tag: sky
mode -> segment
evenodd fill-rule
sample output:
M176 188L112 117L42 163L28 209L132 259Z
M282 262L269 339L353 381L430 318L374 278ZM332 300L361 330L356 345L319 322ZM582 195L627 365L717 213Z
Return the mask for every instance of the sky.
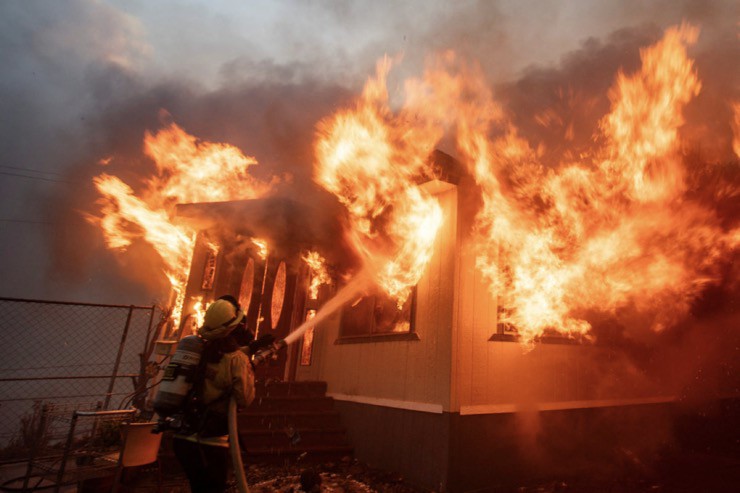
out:
M106 251L99 233L82 218L95 205L89 179L99 171L98 161L113 152L135 156L145 131L161 126L163 112L199 137L232 143L265 164L269 172L288 172L295 163L309 161L313 125L361 90L363 81L373 74L376 61L386 54L403 59L391 82L421 71L425 59L435 52L451 49L480 63L492 84L513 88L522 80L558 79L596 62L611 63L603 81L608 85L620 63L635 63L641 42L655 40L662 30L685 20L699 25L703 32L696 50L717 59L718 75L707 82L737 95L737 30L740 7L734 0L629 0L369 1L365 2L262 0L157 0L5 0L0 7L0 296L68 301L147 304L157 299L163 284L143 285L141 276L124 274L124 270L150 269L156 262L134 253L123 260ZM599 76L587 73L586 78L596 84ZM588 54L604 55L596 61Z

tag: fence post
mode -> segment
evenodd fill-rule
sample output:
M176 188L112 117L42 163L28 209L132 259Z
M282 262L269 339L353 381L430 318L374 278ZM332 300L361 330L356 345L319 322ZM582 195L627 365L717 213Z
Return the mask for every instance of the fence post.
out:
M150 309L151 310L150 315L148 327L146 336L144 340L144 347L143 351L145 355L149 348L152 329L153 320L155 312L156 305L152 305Z
M59 492L64 480L64 474L74 439L74 435L78 418L78 412L74 410L71 422L60 465L57 475L55 487L55 493Z
M38 429L36 434L34 443L32 445L23 484L22 491L27 491L28 485L31 477L35 459L37 458L42 447L43 441L45 437L47 422L47 415L50 409L48 404L44 403L41 406L38 422ZM31 423L36 423L35 415Z
M114 365L103 409L108 411L108 409L117 377L118 371L129 329L134 307L132 304L128 309L128 313L117 355Z

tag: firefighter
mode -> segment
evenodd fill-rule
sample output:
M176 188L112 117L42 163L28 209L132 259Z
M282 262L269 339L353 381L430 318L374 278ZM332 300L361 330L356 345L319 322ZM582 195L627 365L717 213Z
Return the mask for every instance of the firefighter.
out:
M235 399L238 408L243 409L253 401L255 394L254 375L249 356L240 348L252 342L253 336L246 327L244 314L233 296L226 295L213 302L206 311L204 323L197 333L205 342L202 357L204 361L194 379L195 400L200 405L194 405L187 420L189 426L174 435L173 446L175 455L185 471L193 493L222 492L227 488L229 469L228 405L231 398Z

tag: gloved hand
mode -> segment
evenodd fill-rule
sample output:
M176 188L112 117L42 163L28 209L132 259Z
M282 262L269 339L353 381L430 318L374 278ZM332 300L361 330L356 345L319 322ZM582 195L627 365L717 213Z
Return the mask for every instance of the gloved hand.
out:
M260 350L265 348L273 344L276 338L271 334L264 334L254 341L249 344L249 348L250 354L256 354Z

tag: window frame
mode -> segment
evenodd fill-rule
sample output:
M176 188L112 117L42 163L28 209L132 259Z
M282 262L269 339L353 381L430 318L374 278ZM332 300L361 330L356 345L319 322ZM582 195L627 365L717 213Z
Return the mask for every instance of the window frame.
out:
M343 333L344 320L346 311L348 307L343 307L340 313L338 336L334 343L335 345L365 343L387 342L400 341L419 341L420 339L416 331L417 288L418 287L414 286L410 295L409 320L409 330L405 332L384 332L357 334L349 334ZM379 294L373 294L373 307L377 306L377 302Z
M515 325L501 321L502 315L506 310L499 300L497 307L496 330L487 341L506 342L520 342L521 338ZM585 345L590 342L583 335L567 336L550 329L545 329L545 332L540 336L534 339L535 343L552 344L579 345Z

